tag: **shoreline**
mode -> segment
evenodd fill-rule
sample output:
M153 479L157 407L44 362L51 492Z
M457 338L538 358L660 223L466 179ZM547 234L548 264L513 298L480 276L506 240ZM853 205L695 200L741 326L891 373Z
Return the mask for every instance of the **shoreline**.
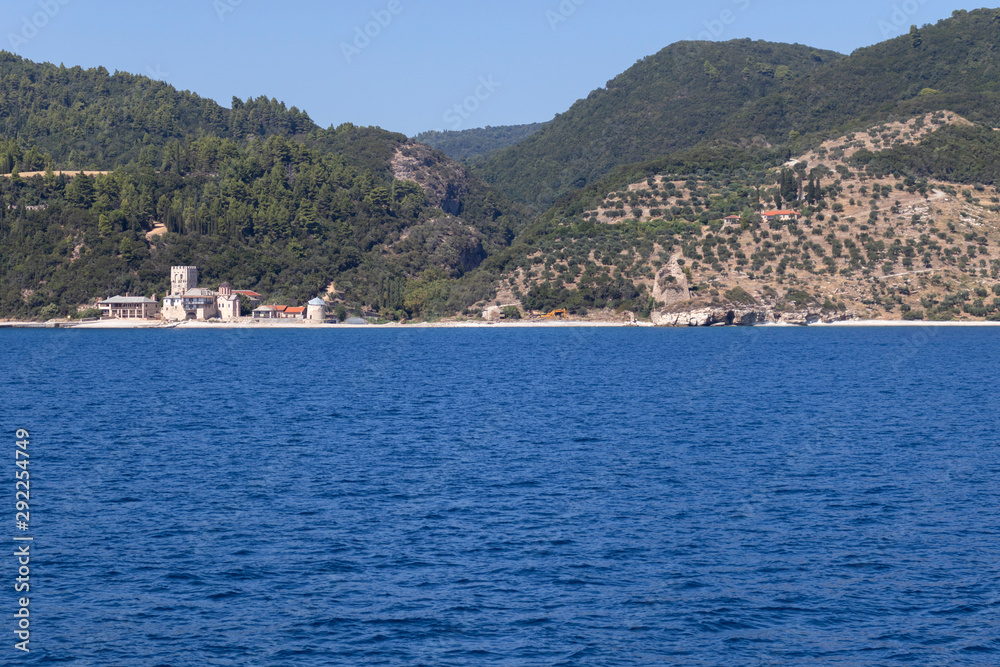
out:
M570 320L566 321L512 321L490 322L481 321L449 322L423 322L400 324L395 322L380 324L327 324L296 321L282 322L187 322L168 323L157 321L127 320L76 323L70 322L0 322L0 329L75 329L98 330L142 329L153 330L301 330L392 329L491 329L559 329L582 328L652 328L675 329L712 328L901 328L924 327L1000 327L1000 322L982 321L958 321L854 320L804 325L788 324L761 324L748 327L658 327L650 322L621 322Z
M1000 326L1000 322L994 321L939 321L907 320L857 320L826 323L817 323L808 326L813 327L889 327L893 328L904 327L993 327Z
M17 322L0 322L0 328L45 328L107 330L121 329L176 330L242 329L249 330L330 330L353 329L416 329L439 328L590 328L655 327L652 323L601 322L575 321L541 322L522 321L502 322L421 322L402 324L396 322L380 324L333 324L311 323L298 321L253 323L249 322L190 322L169 323L134 320L116 320L75 324L71 322L47 323Z

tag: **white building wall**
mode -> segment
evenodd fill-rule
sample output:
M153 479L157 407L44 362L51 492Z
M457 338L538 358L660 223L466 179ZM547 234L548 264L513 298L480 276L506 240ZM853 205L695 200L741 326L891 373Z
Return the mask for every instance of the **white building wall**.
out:
M197 287L198 275L198 267L190 266L171 267L171 293L175 295L182 295Z
M219 317L225 321L233 321L239 319L240 315L240 303L238 298L234 297L219 297L218 302Z
M179 298L174 299L168 297L163 299L163 304L161 308L161 313L164 318L171 321L180 321L186 319L186 312L183 307L183 301Z

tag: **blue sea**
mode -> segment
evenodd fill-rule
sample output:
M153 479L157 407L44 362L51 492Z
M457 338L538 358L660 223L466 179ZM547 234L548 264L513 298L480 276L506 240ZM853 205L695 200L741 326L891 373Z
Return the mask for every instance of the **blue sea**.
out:
M10 546L0 558L0 663L14 665L636 665L1000 665L1000 328L543 329L331 329L327 330L144 331L0 330L0 396L6 441L0 538ZM30 431L31 521L30 655L15 650L14 463L18 428Z

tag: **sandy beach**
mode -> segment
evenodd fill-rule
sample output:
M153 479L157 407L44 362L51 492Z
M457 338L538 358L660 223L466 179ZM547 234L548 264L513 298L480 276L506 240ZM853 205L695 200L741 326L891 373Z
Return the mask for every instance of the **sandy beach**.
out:
M278 329L307 330L372 329L457 328L587 328L654 327L652 323L638 323L590 321L504 321L500 322L472 321L422 322L402 324L396 322L379 324L328 324L294 321L254 322L250 321L232 322L185 322L177 323L149 322L134 320L115 320L84 323L65 327L77 329L178 329L193 330L216 329L252 329L261 330Z
M813 327L930 327L991 327L1000 326L1000 322L984 321L949 321L939 322L918 320L914 321L892 320L859 320L828 323L817 323L808 326Z

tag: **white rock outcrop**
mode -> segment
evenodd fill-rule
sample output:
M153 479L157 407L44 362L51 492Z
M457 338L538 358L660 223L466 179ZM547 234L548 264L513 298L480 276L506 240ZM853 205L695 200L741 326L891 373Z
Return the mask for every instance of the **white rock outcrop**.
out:
M826 323L858 319L853 312L837 313L826 313L814 311L800 311L777 313L767 307L756 307L754 308L701 308L684 311L670 312L661 311L652 313L651 318L654 325L666 327L704 327L724 325L739 326L748 326L777 323L803 326L822 322Z

